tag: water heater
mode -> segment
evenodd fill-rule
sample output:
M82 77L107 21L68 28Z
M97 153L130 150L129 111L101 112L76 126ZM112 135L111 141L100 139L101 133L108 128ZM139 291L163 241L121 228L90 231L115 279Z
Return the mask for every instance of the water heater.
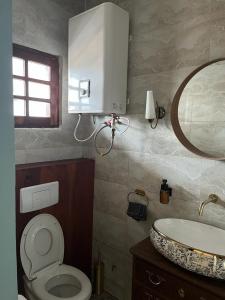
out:
M127 71L128 51L129 21L129 16L127 12L116 5L112 3L104 3L79 15L72 17L69 21L69 44L68 63L69 75L68 82L69 86L68 105L68 113L108 114L112 113L123 114L126 112Z

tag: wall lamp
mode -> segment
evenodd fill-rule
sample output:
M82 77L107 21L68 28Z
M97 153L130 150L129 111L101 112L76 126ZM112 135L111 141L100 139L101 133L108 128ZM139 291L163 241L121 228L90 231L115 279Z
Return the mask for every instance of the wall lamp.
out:
M152 129L154 129L156 128L158 124L158 120L164 118L166 113L164 107L158 106L158 103L154 101L153 92L151 91L147 91L146 100L146 104L145 119L147 119L148 120L150 124Z

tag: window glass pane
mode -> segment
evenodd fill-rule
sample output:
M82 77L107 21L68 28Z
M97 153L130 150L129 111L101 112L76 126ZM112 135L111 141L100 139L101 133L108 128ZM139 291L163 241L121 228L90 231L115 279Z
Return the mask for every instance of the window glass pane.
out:
M20 96L25 96L25 81L23 80L17 79L13 79L13 95Z
M29 87L29 97L36 98L46 99L50 99L50 86L45 84L42 84L34 82L29 81L28 85Z
M25 76L25 61L23 59L15 57L13 57L13 63L12 61L13 69L13 75L21 76Z
M29 116L32 117L50 117L50 103L41 102L37 101L29 101Z
M50 81L50 67L46 65L39 63L31 61L28 61L28 76L31 78L48 81Z
M26 116L26 104L25 100L18 99L14 99L14 116Z

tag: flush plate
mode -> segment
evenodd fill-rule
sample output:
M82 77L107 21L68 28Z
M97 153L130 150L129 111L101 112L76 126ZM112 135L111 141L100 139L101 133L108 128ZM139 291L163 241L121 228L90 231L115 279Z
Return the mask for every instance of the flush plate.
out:
M20 212L23 213L29 212L37 210L57 204L59 201L59 181L43 184L28 187L20 189Z

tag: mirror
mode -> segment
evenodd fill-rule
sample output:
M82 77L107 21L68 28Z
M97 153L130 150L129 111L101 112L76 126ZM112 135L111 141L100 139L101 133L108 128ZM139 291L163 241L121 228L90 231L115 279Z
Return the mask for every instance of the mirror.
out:
M172 126L177 137L186 148L196 154L210 159L225 160L225 59L218 59L202 66L193 71L183 82L177 91L172 104L171 117Z

